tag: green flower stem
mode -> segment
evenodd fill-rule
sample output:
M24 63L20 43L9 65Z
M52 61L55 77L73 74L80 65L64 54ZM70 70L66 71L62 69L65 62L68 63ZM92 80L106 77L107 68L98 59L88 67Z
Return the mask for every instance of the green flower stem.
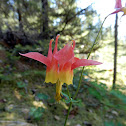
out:
M66 126L66 125L70 111L70 110L72 106L72 102L70 102L69 108L67 113L65 121L64 126Z
M89 53L87 57L88 60L89 58L91 53L94 47L94 46L96 43L100 34L102 28L105 21L108 16L104 18L104 21L103 21L98 33L94 42ZM75 94L73 98L74 99L75 99L79 91L81 84L83 73L85 67L83 67L82 70L80 77L78 86Z
M99 31L93 44L89 53L87 57L87 60L89 58L92 51L94 47L94 46L96 43L100 33L104 23L106 19L109 15L106 17L105 18L101 26ZM81 84L83 73L85 67L83 67L82 70L81 75L79 81L78 87L76 92L73 98L74 99L75 99L79 91ZM70 102L69 109L68 108L68 113L67 113L65 121L64 126L66 126L66 125L70 111L70 110L72 106L72 102ZM69 99L70 97L70 95L69 91L68 86L67 84L67 88Z
M70 110L72 106L72 102L70 102L70 103L66 117L65 121L64 126L66 126L66 125L70 111ZM70 100L71 98L71 97L68 87L67 83L66 86L67 86L67 90L68 94Z

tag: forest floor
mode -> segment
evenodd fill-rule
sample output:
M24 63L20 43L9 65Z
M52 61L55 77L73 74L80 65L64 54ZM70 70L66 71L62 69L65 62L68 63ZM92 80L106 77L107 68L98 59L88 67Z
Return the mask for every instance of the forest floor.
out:
M54 98L55 96L55 84L48 84L44 83L45 73L45 66L37 62L23 57L19 59L18 57L9 56L11 55L2 48L0 51L0 126L63 126L67 112L69 104L65 103L62 99L60 103L57 103ZM126 126L126 97L125 93L126 89L123 90L123 94L119 89L113 90L109 90L105 84L92 81L90 81L87 79L83 79L79 94L77 98L78 102L73 104L72 107L67 124L67 126ZM72 96L76 91L80 73L78 70L74 79L74 85L70 85L69 88ZM63 92L67 92L66 86L64 83L63 88ZM67 98L63 96L64 101Z

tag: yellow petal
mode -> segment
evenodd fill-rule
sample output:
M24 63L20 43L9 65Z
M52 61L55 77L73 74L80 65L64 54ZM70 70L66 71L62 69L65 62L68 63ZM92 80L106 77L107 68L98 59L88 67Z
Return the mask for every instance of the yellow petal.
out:
M56 83L58 79L58 72L56 70L52 69L48 71L48 68L47 68L45 82L47 83L51 82L52 83Z
M69 84L73 84L73 70L63 70L59 72L59 79L60 81L69 85Z

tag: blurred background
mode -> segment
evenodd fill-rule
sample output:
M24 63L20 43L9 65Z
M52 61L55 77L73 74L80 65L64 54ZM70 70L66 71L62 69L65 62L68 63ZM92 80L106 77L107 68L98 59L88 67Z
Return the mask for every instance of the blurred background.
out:
M76 41L75 54L78 58L86 58L94 42L105 17L114 11L115 4L115 0L108 0L104 1L98 0L44 0L1 0L0 5L0 94L1 92L0 101L0 126L7 126L11 125L16 126L63 126L69 103L65 103L66 97L64 97L58 105L55 101L55 84L48 84L44 83L46 70L46 66L34 60L19 56L19 53L36 52L42 53L43 55L47 56L48 48L50 39L55 38L57 34L60 34L58 48L61 49L65 44L73 39ZM126 89L125 85L126 77L126 50L125 52L126 44L126 29L125 31L126 23L126 17L120 12L118 15L118 24L115 23L116 18L115 14L109 16L106 20L101 30L98 40L93 49L89 59L95 60L104 63L98 66L85 67L82 83L78 97L79 102L73 104L67 125L70 126L126 126L126 93ZM72 97L75 93L81 72L81 68L74 70L74 83L69 87ZM115 37L118 37L117 48L117 56L115 57ZM64 83L63 88L63 92L67 93L66 85ZM122 6L125 6L125 0L122 0ZM115 36L115 28L117 28L118 34ZM115 58L117 60L116 67L114 64ZM113 78L114 74L116 75L116 79ZM116 68L116 72L114 72L114 66ZM115 85L113 89L113 84Z

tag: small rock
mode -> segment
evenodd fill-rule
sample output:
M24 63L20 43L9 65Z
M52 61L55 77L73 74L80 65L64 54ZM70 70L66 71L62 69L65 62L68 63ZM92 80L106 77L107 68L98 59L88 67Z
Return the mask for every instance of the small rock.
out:
M69 126L70 126L70 122L67 122L66 125Z
M118 116L118 112L117 112L113 110L111 113L116 116Z
M56 115L54 116L55 120L58 120L59 122L60 118L60 117Z
M14 105L12 104L11 104L5 107L6 112L7 111L10 112L14 109Z
M2 103L6 103L8 101L5 99L0 99L1 104Z
M44 104L43 102L39 101L33 101L33 105L37 107L41 107L45 109L47 108Z
M28 80L25 79L24 82L28 84Z
M93 113L93 110L89 109L89 112L92 113Z
M107 114L104 116L110 119L113 119L113 116L108 114Z
M21 109L22 113L27 114L29 113L29 109L25 108L23 108Z
M2 59L1 61L0 59L0 63L3 63Z

